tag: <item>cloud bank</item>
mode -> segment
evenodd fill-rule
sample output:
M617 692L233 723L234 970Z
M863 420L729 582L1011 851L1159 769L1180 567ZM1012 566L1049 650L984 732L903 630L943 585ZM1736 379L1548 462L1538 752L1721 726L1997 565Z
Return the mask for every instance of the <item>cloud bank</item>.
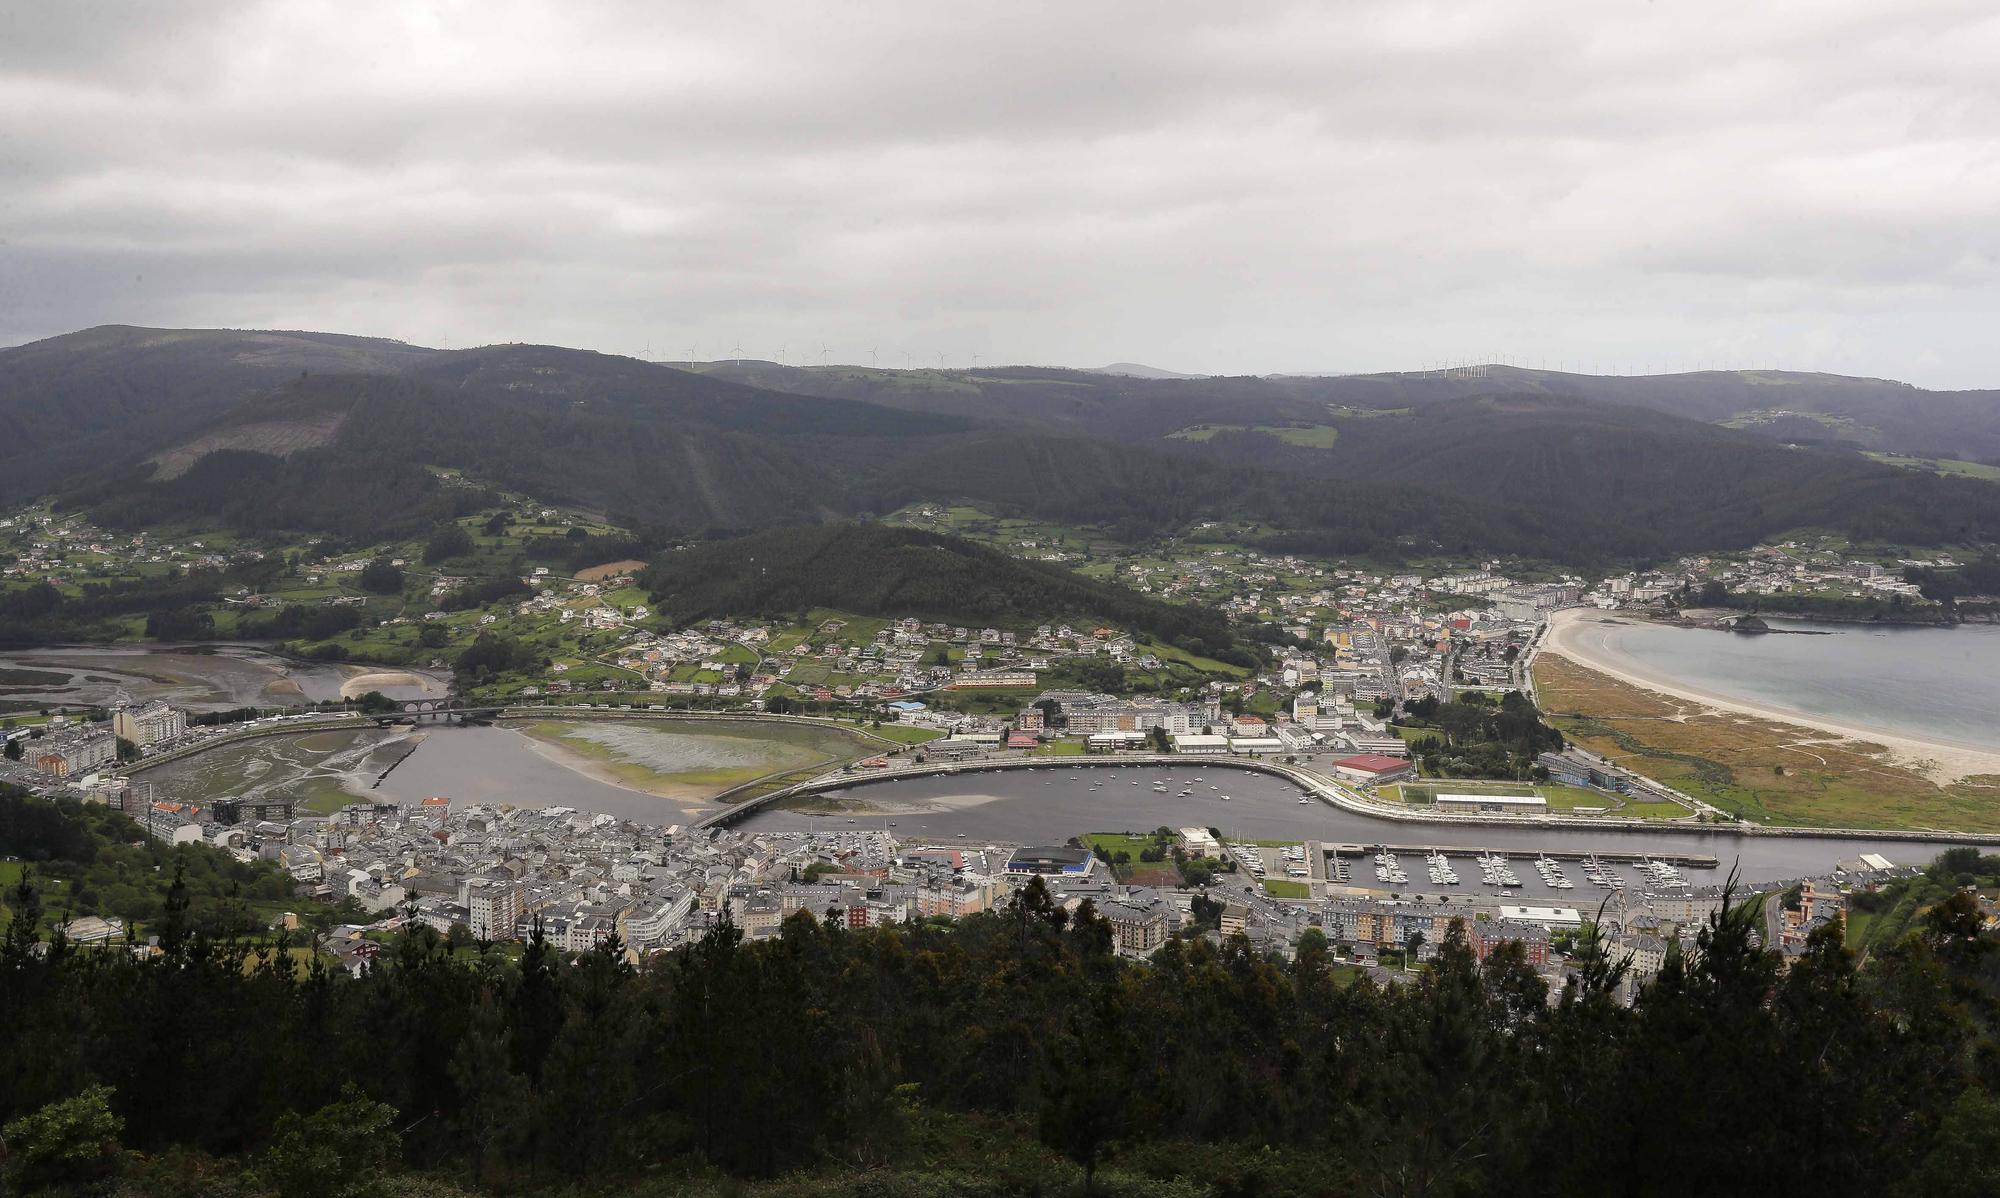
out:
M442 344L548 341L666 359L750 355L804 362L1100 364L1118 358L1206 372L1396 369L1484 359L1594 371L1777 366L1901 377L1930 386L2000 386L2000 11L1987 0L1594 3L1034 4L203 3L14 5L0 11L0 344L102 323L331 329Z

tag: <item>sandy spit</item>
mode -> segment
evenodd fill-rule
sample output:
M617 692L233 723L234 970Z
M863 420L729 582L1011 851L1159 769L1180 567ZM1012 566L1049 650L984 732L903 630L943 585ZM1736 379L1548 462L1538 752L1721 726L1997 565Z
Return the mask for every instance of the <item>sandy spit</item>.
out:
M2000 752L1944 740L1910 737L1709 691L1648 673L1637 662L1608 652L1592 631L1610 623L1635 623L1634 619L1595 610L1578 608L1554 612L1542 651L1556 653L1583 667L1644 690L1725 711L1747 715L1801 729L1816 730L1854 744L1880 746L1898 765L1914 770L1941 786L1978 775L2000 775Z

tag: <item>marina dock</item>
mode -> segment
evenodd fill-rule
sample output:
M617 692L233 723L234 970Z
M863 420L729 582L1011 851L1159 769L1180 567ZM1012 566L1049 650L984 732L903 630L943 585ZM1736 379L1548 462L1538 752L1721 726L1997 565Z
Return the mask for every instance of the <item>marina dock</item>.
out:
M1488 854L1529 860L1541 854L1556 860L1580 862L1593 857L1604 863L1636 865L1648 860L1689 868L1714 869L1720 865L1717 858L1711 855L1652 851L1643 852L1597 849L1592 850L1462 847L1440 844L1325 843L1324 850L1342 857L1366 857L1383 850L1393 853L1422 856L1433 849L1448 856L1459 857L1477 857Z

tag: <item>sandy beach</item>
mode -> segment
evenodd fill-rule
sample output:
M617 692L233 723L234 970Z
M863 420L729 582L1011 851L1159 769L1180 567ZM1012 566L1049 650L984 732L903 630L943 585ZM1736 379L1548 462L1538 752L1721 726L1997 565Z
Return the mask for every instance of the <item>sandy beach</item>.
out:
M355 698L370 691L386 688L419 688L423 694L429 697L438 697L441 693L431 679L407 671L393 670L373 670L353 675L344 680L340 688L341 697L345 699Z
M1578 608L1554 612L1541 651L1557 653L1578 665L1639 688L1703 706L1714 711L1747 715L1799 729L1802 741L1816 734L1860 745L1879 746L1896 764L1918 771L1940 786L1978 775L2000 776L2000 752L1973 745L1893 734L1808 713L1700 689L1652 673L1611 647L1607 631L1613 626L1641 622L1614 613Z

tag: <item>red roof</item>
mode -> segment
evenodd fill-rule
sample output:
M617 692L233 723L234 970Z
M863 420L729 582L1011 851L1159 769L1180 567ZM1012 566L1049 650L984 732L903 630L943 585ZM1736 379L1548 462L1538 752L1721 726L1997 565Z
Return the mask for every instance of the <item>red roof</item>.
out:
M1408 768L1410 763L1405 759L1379 754L1360 754L1337 760L1332 764L1336 767L1373 773L1390 773Z

